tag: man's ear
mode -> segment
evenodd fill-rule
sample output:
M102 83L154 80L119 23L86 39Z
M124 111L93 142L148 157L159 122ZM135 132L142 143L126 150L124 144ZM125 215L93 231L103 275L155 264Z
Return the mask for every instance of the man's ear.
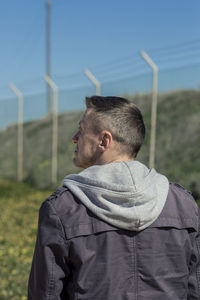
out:
M99 147L100 147L102 152L103 152L109 149L113 140L112 134L108 131L104 130L106 131L102 131L100 139Z

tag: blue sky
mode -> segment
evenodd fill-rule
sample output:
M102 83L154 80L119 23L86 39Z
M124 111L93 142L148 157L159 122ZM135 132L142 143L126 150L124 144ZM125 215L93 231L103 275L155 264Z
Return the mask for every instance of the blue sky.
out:
M52 0L52 30L51 34L52 46L52 75L65 75L80 72L86 68L111 62L136 53L140 50L145 50L178 44L200 39L200 0L98 0ZM17 82L42 77L45 73L45 0L2 0L0 10L0 39L1 43L0 58L0 87L7 86L10 81Z

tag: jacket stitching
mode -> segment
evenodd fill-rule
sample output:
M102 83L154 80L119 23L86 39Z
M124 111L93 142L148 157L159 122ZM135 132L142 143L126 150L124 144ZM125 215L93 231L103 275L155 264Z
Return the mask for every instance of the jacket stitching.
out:
M199 294L200 296L200 261L197 263L199 264L196 271L197 283ZM199 224L199 228L198 235L196 242L197 246L198 258L200 258L200 223ZM200 213L199 211L199 223L200 222Z
M54 206L52 202L48 201L49 205L50 206L52 211L53 211L53 216L54 214L57 218L58 222L56 222L56 226L58 230L59 236L59 241L64 241L65 239L64 232L64 228L59 216L58 215Z
M138 236L134 235L134 253L135 253L134 257L134 261L135 277L135 299L137 300L138 298L138 279L137 264L137 237Z
M132 181L132 182L135 188L135 183L133 179L133 176L130 170L130 168L126 162L123 162L123 163L127 168L131 177Z
M137 271L137 262L136 245L136 237L134 233L132 240L132 255L133 271L133 276L134 280L133 289L135 297L135 300L137 300L137 288L138 290L137 285L138 285L137 278L138 280Z
M55 284L54 275L54 259L52 256L51 261L51 272L49 276L48 283L47 299L49 299L50 300L52 295L52 293L54 289Z
M150 187L148 186L138 191L135 190L131 191L132 190L126 191L121 191L120 189L117 191L112 190L111 187L109 187L105 185L105 187L95 186L92 187L92 188L96 190L105 191L106 188L108 190L113 193L111 194L116 194L118 195L120 193L124 195L128 198L131 198L133 193L135 195L136 195L148 189ZM77 186L81 186L88 189L91 189L91 187L90 185L84 183L73 181L75 180L69 179L67 180L73 182L73 184ZM130 194L131 192L131 195L130 196L126 194Z
M134 290L134 235L130 237L130 241L131 243L130 242L132 250L131 253L131 263L132 269L131 267L132 271L131 269L131 274L133 278L133 283L132 281L133 288L133 292Z

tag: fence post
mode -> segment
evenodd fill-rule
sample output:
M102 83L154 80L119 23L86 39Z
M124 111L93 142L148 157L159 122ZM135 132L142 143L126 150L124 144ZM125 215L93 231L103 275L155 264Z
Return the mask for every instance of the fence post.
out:
M100 83L91 72L87 69L85 69L84 72L87 77L93 82L96 87L96 95L100 95Z
M147 54L143 51L141 51L140 54L152 69L153 71L153 80L152 95L152 99L151 118L151 124L150 143L150 147L149 162L149 166L150 168L154 168L155 164L155 154L156 136L156 132L157 112L157 98L158 90L157 86L158 76L158 68L156 65Z
M48 75L47 74L44 78L45 80L52 89L53 91L53 105L52 120L53 124L52 137L52 184L56 184L57 182L57 156L58 138L58 90L56 85Z
M18 99L18 126L17 145L17 179L18 181L22 181L23 179L23 95L16 87L13 83L10 83L9 86L12 91L17 95Z

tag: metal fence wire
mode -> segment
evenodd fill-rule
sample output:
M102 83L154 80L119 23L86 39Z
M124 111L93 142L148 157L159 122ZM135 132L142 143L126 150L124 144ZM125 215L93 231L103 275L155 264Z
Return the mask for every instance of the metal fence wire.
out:
M84 108L84 100L86 96L90 96L95 94L123 96L133 100L141 109L144 114L148 128L147 140L141 155L142 160L152 167L156 166L161 170L166 171L167 166L170 162L163 164L161 150L171 155L172 151L177 151L172 143L179 143L185 145L182 141L187 123L187 127L189 140L184 142L188 145L187 151L192 159L200 162L196 152L198 148L195 143L200 143L199 139L194 137L196 131L200 124L198 111L200 107L199 103L200 91L200 60L192 61L182 60L179 64L176 59L170 66L163 60L153 68L150 64L156 61L148 56L151 62L142 60L141 65L136 61L131 63L130 59L124 60L124 65L121 61L105 66L101 66L75 74L59 76L40 78L33 81L9 84L10 94L5 95L1 94L0 101L0 138L1 150L0 177L20 180L26 180L41 187L51 184L55 185L60 183L62 177L67 173L79 171L71 162L73 154L73 146L70 140L76 128L76 124ZM194 184L200 176L200 170L196 164L190 177L190 184ZM47 82L51 88L51 112L48 112L46 89ZM154 133L152 136L152 99L158 96L158 102L154 108ZM176 161L176 178L183 170L179 166L180 162ZM175 117L178 121L176 131L172 125L175 121L171 116L177 112ZM163 141L162 137L161 128L167 133ZM168 174L173 178L171 168ZM180 176L185 183L184 175ZM171 57L177 53L171 52ZM188 163L186 159L185 169Z

